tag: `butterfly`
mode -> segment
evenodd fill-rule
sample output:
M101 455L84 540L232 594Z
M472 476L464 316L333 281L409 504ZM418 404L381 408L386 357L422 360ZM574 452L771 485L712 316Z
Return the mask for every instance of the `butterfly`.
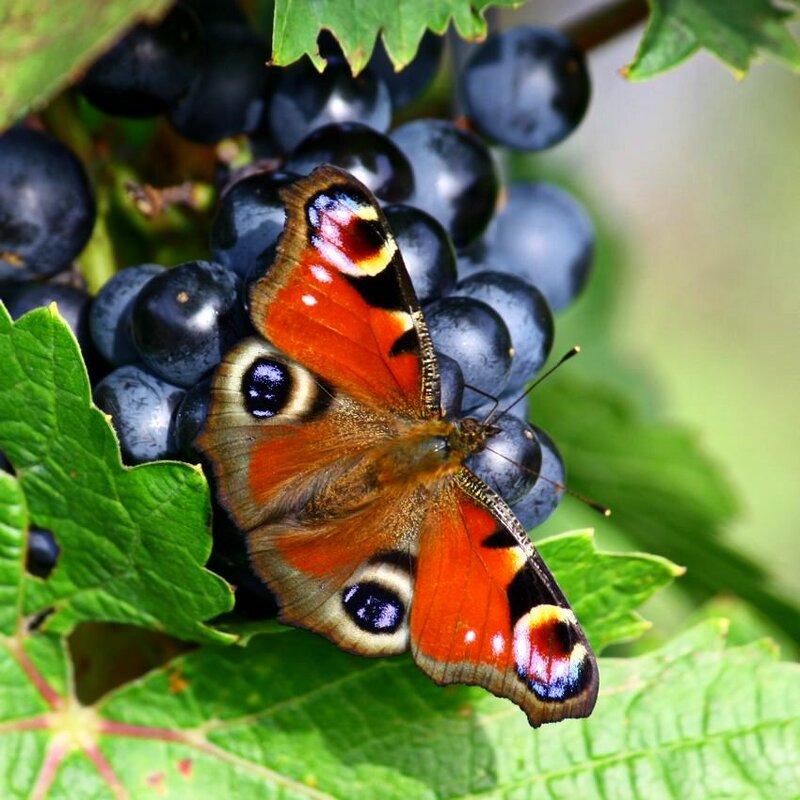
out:
M213 468L219 500L245 536L252 569L276 595L281 621L322 634L345 650L367 656L395 655L409 649L416 664L438 684L476 684L521 706L532 725L590 715L599 689L597 664L588 641L566 599L507 503L463 465L467 457L483 448L492 428L478 419L447 419L440 405L439 372L431 338L396 243L376 200L360 182L339 168L324 166L282 190L287 218L273 266L250 290L250 316L257 335L244 339L226 355L214 376L209 414L197 442Z

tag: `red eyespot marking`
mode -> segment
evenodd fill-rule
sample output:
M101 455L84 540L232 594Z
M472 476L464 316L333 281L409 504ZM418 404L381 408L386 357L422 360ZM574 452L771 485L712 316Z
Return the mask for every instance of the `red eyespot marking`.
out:
M576 632L574 616L570 610L552 605L541 605L533 608L518 621L514 628L514 657L518 675L542 701L563 701L583 691L592 675L586 648L580 641Z
M307 216L310 228L310 242L324 259L336 264L344 273L357 275L360 269L372 275L388 266L393 250L383 252L388 241L387 234L378 220L374 208L344 190L331 193L321 193L312 198L307 208Z

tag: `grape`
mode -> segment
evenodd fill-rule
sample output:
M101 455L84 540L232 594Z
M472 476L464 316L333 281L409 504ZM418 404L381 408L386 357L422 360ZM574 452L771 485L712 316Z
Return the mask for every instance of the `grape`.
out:
M453 295L470 297L484 302L492 308L502 317L508 328L515 353L506 391L521 388L545 363L553 343L554 325L552 314L542 294L528 282L512 274L483 270L459 282L454 290Z
M545 432L534 426L534 430L541 449L541 460L540 475L530 491L512 504L512 509L525 528L529 530L543 523L555 510L560 502L565 490L566 471L563 460L555 444Z
M583 54L568 37L552 29L520 26L506 30L490 37L471 54L460 73L460 90L470 120L482 134L499 143L521 150L539 150L553 146L571 133L581 121L588 107L590 91L589 75Z
M280 190L298 177L288 172L262 172L245 177L233 184L221 198L211 229L210 244L214 260L244 277L256 262L263 259L267 251L274 246L283 229L285 218L284 204L279 195Z
M235 273L218 264L202 261L191 261L168 270L151 279L142 289L134 302L132 314L132 329L135 345L146 367L166 381L184 387L191 387L202 378L220 361L223 354L238 341L243 331L242 309L239 301L240 281Z
M260 279L266 275L273 265L277 256L277 243L269 247L265 252L263 257L253 262L242 283L240 294L242 308L248 313L250 309L250 297L253 285Z
M107 361L115 366L120 366L138 361L140 357L134 343L131 328L131 315L134 301L142 287L156 275L164 271L164 267L154 264L146 264L123 269L116 274L104 285L92 304L89 316L89 325L92 338L98 350Z
M96 385L93 392L93 398L96 405L110 416L120 444L123 462L130 465L166 458L172 455L169 433L171 419L184 394L184 390L168 383L151 374L139 365L126 365L112 372Z
M485 448L469 457L465 462L467 467L486 483L508 503L513 503L528 493L536 482L542 460L542 453L532 426L512 416L504 416L491 422L492 428L496 431L486 439Z
M438 351L436 355L439 367L441 392L440 397L440 404L445 417L449 419L457 419L461 413L464 389L464 377L459 363L452 358Z
M82 165L69 149L49 135L27 128L15 127L0 135L0 269L0 279L23 282L35 277L49 276L66 268L82 249L88 240L95 222L95 205L88 179Z
M442 224L457 247L464 247L479 237L491 219L497 198L499 183L498 175L490 153L486 147L477 137L447 121L434 119L424 119L410 122L397 128L390 136L410 160L415 178L415 190L410 203L430 214Z
M409 198L413 189L414 181L411 167L407 159L390 138L361 123L333 123L317 129L311 133L298 145L287 159L285 168L305 176L322 164L332 164L346 170L366 185L369 190L379 198L388 202L399 202Z
M194 446L194 442L200 432L208 414L211 390L211 381L207 379L197 384L187 391L176 410L173 417L169 433L172 451L185 460L197 461L201 456Z
M60 548L51 531L32 527L28 530L26 561L26 568L29 573L37 577L46 579L55 567L60 553Z
M324 72L319 73L309 59L305 59L281 71L268 112L269 128L275 140L286 152L290 152L315 129L329 123L360 122L382 133L387 131L391 121L392 108L390 96L385 84L369 69L365 69L357 77L353 77L346 63L336 58L330 59Z
M506 202L497 215L484 241L477 249L478 256L459 264L467 275L477 269L491 269L511 272L530 282L543 294L554 311L563 309L576 299L588 280L594 252L594 231L592 223L582 206L569 194L556 186L541 182L518 182L508 186Z
M275 71L264 66L269 57L269 49L265 41L246 26L229 23L218 23L205 28L206 57L202 66L192 82L187 93L173 108L169 116L170 121L177 131L187 138L197 142L212 143L231 136L256 132L262 123L266 107L273 88Z
M456 276L456 257L452 243L442 225L424 211L408 205L391 205L384 208L385 215L396 240L419 301L424 304L447 294L455 284Z
M465 409L473 408L485 400L486 395L494 396L500 392L506 384L512 363L512 352L510 338L506 325L497 313L484 303L466 297L448 297L434 302L425 308L425 315L435 349L457 361L462 370L465 383L464 400L463 404Z
M109 114L130 117L147 117L165 112L185 94L198 69L202 55L202 41L199 25L193 14L179 4L158 24L139 24L92 65L80 85L81 92L96 107Z
M397 73L388 55L382 41L378 41L369 65L386 84L390 94L394 108L399 109L409 104L423 94L433 81L440 66L444 43L444 38L427 30L421 39L417 53L410 63Z

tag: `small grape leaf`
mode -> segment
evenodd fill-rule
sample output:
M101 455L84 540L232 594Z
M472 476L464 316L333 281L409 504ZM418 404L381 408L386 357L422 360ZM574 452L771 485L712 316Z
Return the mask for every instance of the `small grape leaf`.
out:
M214 642L226 638L202 622L231 608L232 594L226 583L203 568L211 547L209 528L210 505L207 482L199 469L184 464L164 462L128 469L121 464L118 445L108 419L90 403L90 387L76 341L53 307L34 311L13 324L4 308L0 305L0 445L17 473L32 524L53 532L61 551L56 567L46 581L26 574L16 603L25 617L51 610L44 628L65 633L81 620L109 620L163 630L185 639ZM14 590L1 571L2 592Z
M170 0L48 0L34 4L27 0L6 0L0 14L0 131L24 114L37 108L59 90L71 82L125 30L143 18L156 19L170 4Z
M676 66L698 51L702 47L711 52L730 68L737 78L743 77L755 56L764 55L785 63L794 70L800 70L800 45L786 24L793 16L792 12L772 0L649 0L651 16L633 62L623 69L623 74L631 80L645 80ZM791 4L800 5L799 0L788 0Z
M320 70L326 63L317 50L317 36L322 29L327 29L336 37L354 73L358 73L368 62L380 32L389 55L398 70L410 62L416 53L420 41L427 28L443 36L451 20L461 36L468 39L485 38L487 29L484 13L489 6L513 7L521 4L521 0L406 0L401 3L382 3L371 0L354 0L346 4L335 0L319 0L313 4L295 0L276 0L273 30L273 64L287 65L307 54Z
M571 508L569 524L595 524L599 537L617 530L648 552L657 552L678 563L691 566L680 586L693 590L697 597L729 591L745 599L794 639L800 642L800 616L795 605L779 596L769 587L763 569L729 545L721 538L724 525L732 519L738 507L722 471L701 450L695 436L682 428L647 418L622 392L599 381L585 381L561 374L537 390L531 404L533 420L551 435L561 451L567 466L567 479L571 488L612 508L612 517L606 522L588 508ZM564 524L558 513L537 532L543 535Z

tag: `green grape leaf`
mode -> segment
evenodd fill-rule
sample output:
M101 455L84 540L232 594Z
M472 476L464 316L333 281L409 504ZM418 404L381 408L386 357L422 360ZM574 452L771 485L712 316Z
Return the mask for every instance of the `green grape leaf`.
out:
M14 638L0 638L0 689L11 699L0 708L0 788L3 797L115 796L337 798L454 798L458 797L639 798L647 800L768 797L772 800L795 797L800 774L800 667L777 661L774 647L761 643L726 651L720 625L705 623L650 655L626 660L600 659L601 691L592 717L532 730L518 708L475 687L437 687L406 658L365 659L343 653L319 637L298 631L255 637L247 648L205 646L86 706L75 705L57 689L64 666L49 634L30 637L25 648Z
M434 32L443 35L452 21L461 36L468 39L480 39L486 36L487 29L484 13L489 6L518 6L521 0L407 0L401 3L384 3L361 0L345 3L329 0L307 3L296 0L276 0L273 30L273 62L278 65L287 65L307 54L320 70L325 64L317 49L317 36L323 28L334 34L355 74L367 64L380 32L388 54L398 70L415 56L421 38L428 28Z
M39 107L58 91L71 82L125 30L142 19L155 19L169 7L170 0L62 0L32 3L27 0L5 0L0 15L0 131L26 113Z
M732 519L738 507L721 470L703 453L695 435L674 425L648 419L622 392L599 381L588 382L561 374L536 391L531 404L531 418L555 440L566 462L568 484L576 491L611 507L613 514L607 522L589 508L576 509L577 502L571 503L570 524L594 524L600 537L618 530L646 551L659 553L680 564L692 565L681 585L702 596L728 591L744 598L795 640L800 642L800 618L796 606L772 592L760 567L727 544L721 536L724 525ZM565 524L558 512L539 532L543 535Z
M564 591L596 652L602 652L608 645L633 640L649 628L649 623L634 611L652 596L684 571L665 559L645 554L598 552L594 546L594 539L590 531L563 534L545 539L536 543L541 555Z
M121 464L118 445L108 419L91 404L89 383L76 341L53 307L34 311L14 324L0 305L0 445L16 471L32 525L53 532L61 551L55 568L46 581L27 574L17 586L0 571L0 591L17 594L16 606L25 617L50 611L43 627L54 632L67 632L82 620L107 620L163 630L185 639L214 642L226 638L202 622L231 608L232 594L226 583L202 567L212 548L209 527L210 504L207 483L199 468L167 461L128 469Z
M794 14L773 0L649 0L651 15L633 62L622 71L624 75L633 80L646 80L678 65L702 48L707 49L729 67L736 77L743 77L754 58L761 55L770 57L784 63L794 70L800 70L800 44L786 25ZM788 0L798 6L798 0Z

